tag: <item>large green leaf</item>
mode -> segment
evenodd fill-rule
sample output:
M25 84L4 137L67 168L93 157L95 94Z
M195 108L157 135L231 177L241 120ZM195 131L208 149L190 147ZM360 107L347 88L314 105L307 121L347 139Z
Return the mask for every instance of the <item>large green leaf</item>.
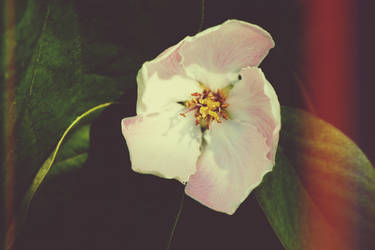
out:
M76 117L93 106L118 98L126 88L126 81L130 76L124 75L113 77L87 72L83 63L84 57L84 43L79 31L79 24L74 1L28 1L22 17L17 24L17 41L27 41L25 47L21 42L16 51L17 56L16 65L19 79L16 83L16 153L16 201L19 201L31 182L39 168L51 152L63 132Z
M275 169L266 176L262 184L256 191L257 198L272 226L286 249L290 250L313 249L373 249L375 242L373 237L375 233L375 172L373 167L361 150L346 136L332 126L310 114L300 110L283 107L282 112L282 130L280 136L280 145L276 161Z
M14 208L22 207L21 202L41 167L45 165L62 135L76 117L93 107L120 98L128 89L136 86L136 73L144 61L153 58L164 49L176 43L188 34L194 33L199 26L200 2L179 4L172 0L164 1L94 1L72 0L17 0L15 4L15 57L14 64L16 69L15 80L15 100L11 100L13 107L1 111L9 114L2 117L16 117L14 130L15 148L6 149L15 153L15 163L12 167L15 173L14 180L14 190L5 190L13 193ZM57 155L56 163L49 174L53 176L62 171L67 171L80 166L86 157L84 153L63 162L67 147ZM194 11L178 14L174 9L187 6ZM11 56L6 49L2 48L1 56ZM6 85L1 85L0 93L7 93ZM178 17L178 21L170 22L170 18ZM88 135L80 132L77 136ZM84 148L88 146L85 136L85 143ZM0 104L6 103L2 99ZM1 169L6 170L4 164Z
M177 12L168 13L174 8L182 7L172 1L163 1L162 5L155 1L109 1L85 1L63 0L25 1L16 1L16 49L15 64L16 68L15 125L16 154L15 169L15 200L18 204L40 167L50 154L65 130L77 116L97 105L118 99L130 87L136 87L135 79L137 71L145 60L153 58L164 49L177 42L189 33L193 33L199 25L200 3L195 3L196 11L186 15L181 26L171 25L169 21Z

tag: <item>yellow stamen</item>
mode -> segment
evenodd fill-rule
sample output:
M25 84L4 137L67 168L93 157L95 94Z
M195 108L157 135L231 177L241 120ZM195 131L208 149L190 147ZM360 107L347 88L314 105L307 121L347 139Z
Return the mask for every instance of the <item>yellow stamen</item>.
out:
M202 118L206 118L207 114L208 114L209 108L207 106L203 106L202 108L201 106L199 111L202 116Z
M220 121L220 119L217 113L213 111L209 110L208 113L211 117L213 117L216 121Z
M209 129L211 120L220 123L223 121L220 118L228 119L227 111L225 109L228 105L225 101L230 88L226 88L213 93L209 88L202 87L204 92L200 93L196 92L191 94L193 98L189 101L186 101L185 104L188 110L184 113L179 115L185 116L185 114L194 110L195 110L195 123L196 125L200 124L203 127Z

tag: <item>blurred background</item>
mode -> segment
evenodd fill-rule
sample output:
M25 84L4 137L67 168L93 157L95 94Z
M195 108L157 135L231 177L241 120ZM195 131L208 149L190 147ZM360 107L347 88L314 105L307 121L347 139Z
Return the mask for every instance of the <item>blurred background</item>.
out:
M53 0L47 1L1 0L2 21L1 30L2 47L1 56L3 62L1 74L2 107L1 134L2 148L0 155L3 164L2 177L1 231L3 236L7 219L14 212L36 172L54 148L60 135L75 117L94 105L115 100L121 102L106 109L92 124L88 157L82 168L50 178L42 184L32 203L25 227L17 238L16 249L165 249L179 205L183 186L177 182L132 172L126 145L121 134L120 120L125 117L135 115L136 91L136 73L144 61L152 59L165 49L177 43L186 36L196 34L201 24L203 29L220 24L228 19L238 19L259 25L271 34L276 44L260 66L278 94L281 105L295 107L310 111L338 128L356 142L371 161L375 163L374 107L375 109L373 63L375 39L373 29L375 11L372 1L360 0L258 0L204 1L204 15L202 20L202 1L142 0L90 0ZM183 211L175 233L172 249L284 249L281 245L252 193L232 217L211 210L186 197Z

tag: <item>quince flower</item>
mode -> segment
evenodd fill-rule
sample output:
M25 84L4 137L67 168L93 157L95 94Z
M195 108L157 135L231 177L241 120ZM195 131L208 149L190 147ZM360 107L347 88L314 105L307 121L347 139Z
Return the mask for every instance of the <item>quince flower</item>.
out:
M232 215L254 188L259 185L264 175L273 169L280 128L280 106L276 93L258 66L274 45L272 38L266 31L255 25L236 20L228 20L222 24L208 29L192 37L187 37L177 44L167 49L153 60L144 63L137 76L138 92L136 111L138 115L122 119L122 131L127 143L133 170L140 173L151 174L165 178L176 179L185 185L185 193L202 204L215 210Z

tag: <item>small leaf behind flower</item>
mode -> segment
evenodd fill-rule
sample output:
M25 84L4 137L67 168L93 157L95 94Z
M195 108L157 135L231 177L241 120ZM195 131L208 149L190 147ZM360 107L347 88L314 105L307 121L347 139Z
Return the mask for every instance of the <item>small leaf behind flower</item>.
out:
M54 163L47 175L46 178L49 178L66 173L82 167L88 156L89 142L90 129L90 125L88 124L86 125L79 126L67 140L63 145L57 155Z
M8 228L8 234L16 228L22 226L26 217L27 216L31 201L42 183L46 177L52 177L60 174L69 172L82 167L88 156L89 142L90 126L93 119L98 115L99 111L113 103L105 103L100 105L99 105L92 108L76 118L65 131L59 140L56 147L48 158L44 162L38 171L22 202L18 212L17 217L12 220L11 224ZM11 249L14 242L10 241L6 247L6 249ZM18 227L14 227L16 223Z
M375 231L375 170L367 158L353 142L336 128L308 113L297 109L282 107L282 130L280 136L280 144L274 170L265 177L261 186L256 189L256 196L268 219L285 248L298 250L313 249L372 249L375 245L374 237Z

